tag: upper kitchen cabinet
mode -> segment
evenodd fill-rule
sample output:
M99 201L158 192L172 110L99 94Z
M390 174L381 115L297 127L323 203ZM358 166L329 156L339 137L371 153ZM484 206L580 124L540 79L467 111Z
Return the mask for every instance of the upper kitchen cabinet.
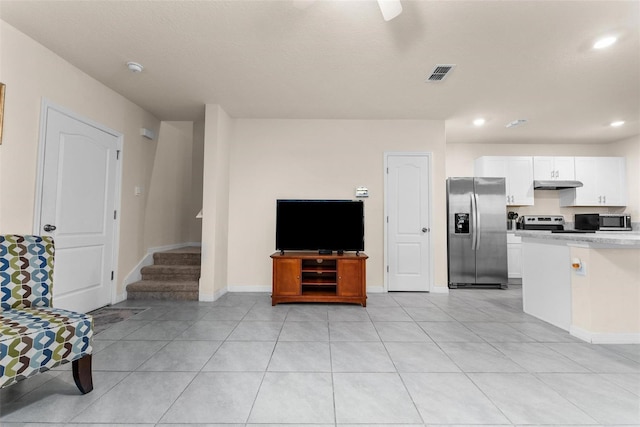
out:
M533 158L534 180L575 180L575 170L574 157L559 157L537 156Z
M583 187L560 190L560 206L625 206L627 202L626 175L626 163L624 157L575 157L575 179L583 183Z
M476 159L474 164L475 176L484 177L506 177L506 204L509 206L525 206L534 204L533 173L533 158L526 156L484 156Z

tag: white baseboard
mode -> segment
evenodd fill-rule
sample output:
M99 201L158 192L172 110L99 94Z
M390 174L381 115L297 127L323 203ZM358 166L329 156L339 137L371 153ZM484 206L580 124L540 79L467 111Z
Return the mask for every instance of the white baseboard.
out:
M127 293L125 289L122 293L118 294L115 297L115 301L114 299L113 304L116 304L126 300L127 298Z
M228 285L227 288L228 292L234 292L243 293L247 292L266 293L271 293L272 289L272 285L251 285L247 286L239 285Z
M382 293L386 293L389 291L385 290L384 286L367 286L366 291L371 294ZM434 293L444 293L448 295L449 291L448 287L434 286L429 291L429 292Z
M432 287L430 290L431 293L447 294L449 293L449 289L448 286L432 286Z
M228 292L227 288L223 288L223 289L217 291L213 293L199 291L199 301L210 302L216 301Z
M123 281L123 285L126 290L126 285L142 280L141 273L141 269L146 266L153 265L153 252L148 252L132 270L128 274Z
M640 333L602 333L592 332L572 325L569 330L570 334L586 342L594 344L640 344Z

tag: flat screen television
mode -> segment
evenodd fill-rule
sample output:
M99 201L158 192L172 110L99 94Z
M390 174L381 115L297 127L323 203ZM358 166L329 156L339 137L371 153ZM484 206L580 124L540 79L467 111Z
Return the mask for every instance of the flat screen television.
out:
M346 251L354 251L358 252L364 250L364 205L363 201L341 200L282 200L277 200L276 225L276 249L282 252L293 250L309 250L327 254L337 250L339 254Z

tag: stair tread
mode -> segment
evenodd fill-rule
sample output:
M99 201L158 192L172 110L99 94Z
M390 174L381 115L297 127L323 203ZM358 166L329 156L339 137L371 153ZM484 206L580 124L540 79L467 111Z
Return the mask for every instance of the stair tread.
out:
M146 280L142 280L128 285L126 286L127 292L179 292L196 291L199 289L199 285L197 281L168 281Z
M201 252L201 248L199 247L192 246L188 247L185 247L174 249L159 252L155 252L155 254L200 254Z
M198 291L178 292L169 291L167 292L129 292L126 299L133 300L154 300L177 301L199 301L199 295Z
M200 271L200 265L159 265L155 264L154 265L144 266L140 271L159 272L167 271L171 273L188 274Z

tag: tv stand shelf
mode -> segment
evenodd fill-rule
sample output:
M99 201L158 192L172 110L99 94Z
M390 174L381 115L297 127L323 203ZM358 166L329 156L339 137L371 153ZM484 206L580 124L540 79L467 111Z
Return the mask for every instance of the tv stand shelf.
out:
M288 302L335 302L360 304L366 308L366 263L367 255L363 253L328 254L319 254L315 252L277 252L271 255L273 263L272 305Z

